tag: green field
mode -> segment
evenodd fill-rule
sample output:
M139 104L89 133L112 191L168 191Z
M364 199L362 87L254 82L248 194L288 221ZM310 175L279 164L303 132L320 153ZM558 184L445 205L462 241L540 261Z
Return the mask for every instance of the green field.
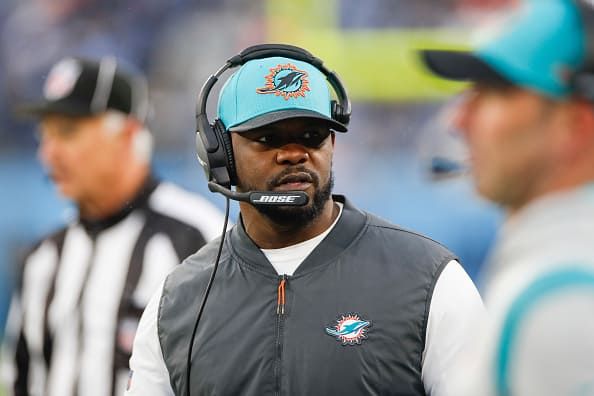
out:
M321 2L310 0L302 0L291 2L283 2L267 0L267 33L269 42L280 42L300 46L307 49L322 59L331 69L339 71L340 77L348 88L350 99L361 101L386 102L402 101L411 102L441 100L462 89L465 85L440 79L430 74L422 65L417 50L422 49L468 49L468 33L455 26L430 29L341 29L337 20L336 0ZM308 15L308 18L295 18L294 15Z

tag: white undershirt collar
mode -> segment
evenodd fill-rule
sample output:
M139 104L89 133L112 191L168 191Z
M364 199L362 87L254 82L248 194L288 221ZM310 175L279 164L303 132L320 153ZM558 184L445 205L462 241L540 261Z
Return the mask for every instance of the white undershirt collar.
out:
M335 202L339 208L339 214L333 223L322 233L313 238L310 239L291 246L277 249L261 249L262 251L273 266L279 275L293 275L296 270L305 259L331 231L337 223L342 213L343 204L339 202Z

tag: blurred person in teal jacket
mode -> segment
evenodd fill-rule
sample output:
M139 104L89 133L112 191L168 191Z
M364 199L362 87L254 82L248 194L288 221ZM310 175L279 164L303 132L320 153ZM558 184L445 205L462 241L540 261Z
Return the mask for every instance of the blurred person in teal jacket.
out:
M472 51L427 50L422 53L424 61L432 71L445 78L473 81L458 107L454 121L468 145L475 187L481 195L506 209L506 217L485 272L484 300L490 315L484 330L471 335L465 363L454 394L490 396L499 395L594 395L594 389L594 187L594 10L592 1L576 0L533 0L523 2L496 34Z

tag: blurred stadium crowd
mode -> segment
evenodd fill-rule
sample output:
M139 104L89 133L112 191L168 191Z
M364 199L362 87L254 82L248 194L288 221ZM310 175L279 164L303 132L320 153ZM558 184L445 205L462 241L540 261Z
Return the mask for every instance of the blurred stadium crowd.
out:
M110 54L143 70L148 75L153 103L150 124L156 139L155 166L157 173L192 190L202 192L221 208L224 200L207 192L204 177L195 158L193 146L195 101L202 82L230 57L245 47L260 42L286 42L304 46L321 58L341 59L341 51L348 52L348 46L317 51L298 37L291 36L296 24L306 31L310 25L329 23L328 12L336 22L333 34L361 32L459 28L478 21L511 2L502 0L337 0L325 2L298 0L283 7L272 0L3 0L0 4L0 183L0 269L3 273L0 300L0 325L5 319L7 298L14 283L19 255L42 235L66 220L74 212L56 194L36 159L35 125L32 121L15 118L14 109L21 102L40 97L43 81L50 66L66 55L100 56ZM431 159L455 140L440 122L443 104L438 95L412 100L406 95L374 99L373 92L353 97L353 116L349 133L337 139L336 192L345 193L360 207L374 212L398 224L423 232L445 244L460 256L467 271L476 279L499 221L499 212L475 196L469 181L465 177L446 178L437 182L430 168ZM385 80L384 85L396 91L404 78L397 69L375 70ZM370 37L368 46L376 51L378 60L392 48L377 46ZM360 85L355 77L344 79L347 87ZM341 65L327 60L328 66L341 74ZM277 35L280 26L289 36Z

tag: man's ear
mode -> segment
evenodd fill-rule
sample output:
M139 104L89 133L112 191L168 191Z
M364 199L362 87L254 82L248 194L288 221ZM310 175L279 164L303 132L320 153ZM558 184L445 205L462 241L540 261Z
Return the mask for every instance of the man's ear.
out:
M571 100L566 104L567 108L567 122L562 134L557 143L563 151L564 155L569 157L574 158L585 149L590 149L594 148L594 104L588 100L576 98Z
M126 120L126 127L131 129L138 130L142 129L144 127L143 126L136 118L132 117L127 117Z
M121 132L120 132L125 139L130 142L134 140L136 135L142 131L142 125L139 121L132 117L125 117L125 118L121 126Z
M577 99L574 104L575 120L574 130L576 134L576 139L582 144L592 144L594 141L594 103L588 100L582 99Z

